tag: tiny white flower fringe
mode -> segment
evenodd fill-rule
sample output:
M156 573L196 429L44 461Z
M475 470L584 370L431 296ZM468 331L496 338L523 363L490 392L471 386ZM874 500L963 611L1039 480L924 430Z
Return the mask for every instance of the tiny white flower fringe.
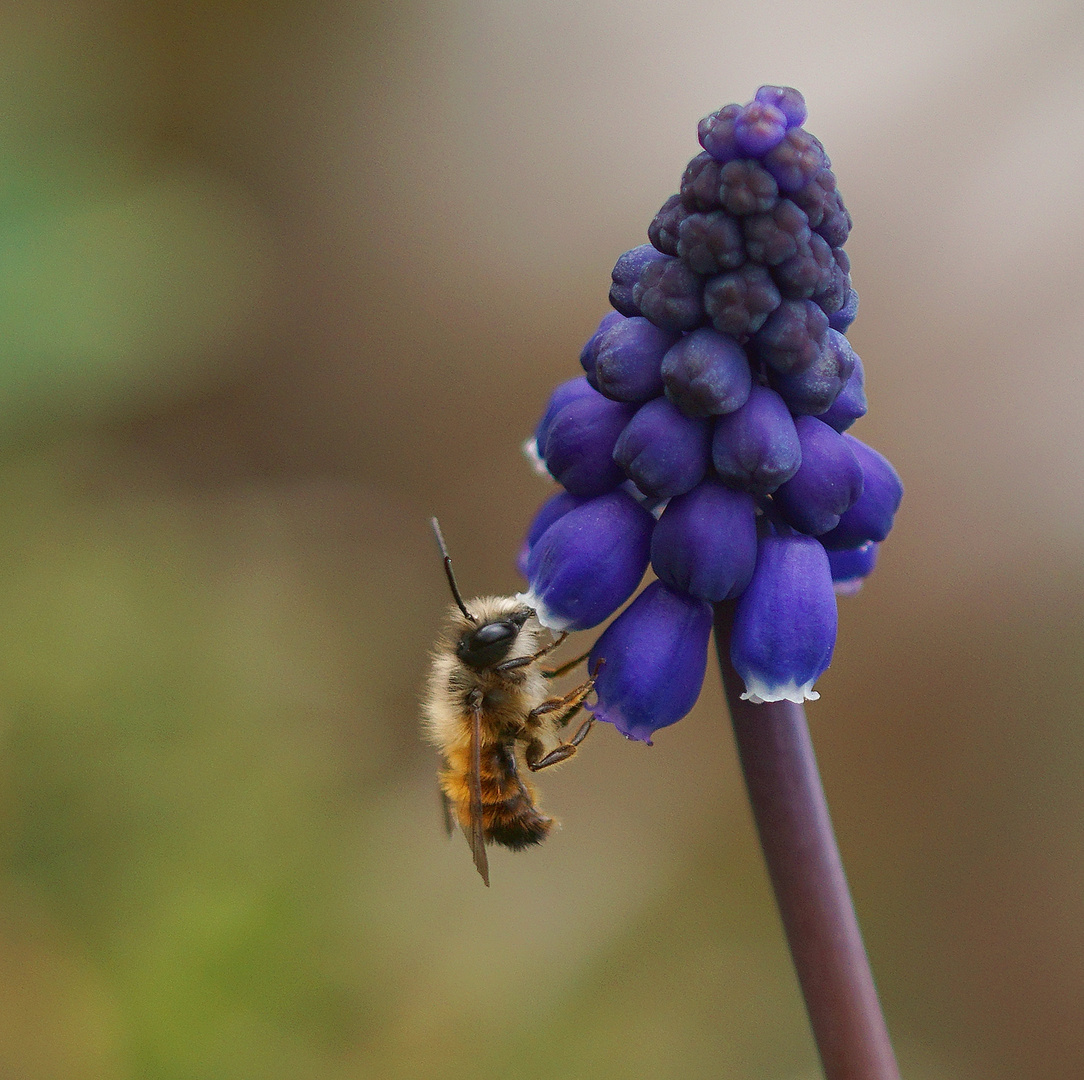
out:
M548 479L552 479L544 460L540 455L536 439L532 436L523 443L521 448L522 452L527 459L536 474Z
M865 577L855 577L857 578L846 579L834 582L833 588L836 596L852 596L857 594L861 589L865 581Z
M746 692L740 695L742 700L747 700L754 705L785 700L800 704L806 701L819 700L820 694L812 690L814 679L800 685L794 682L776 685L769 685L758 680L746 680Z
M562 618L551 613L545 604L534 594L533 589L526 592L517 594L514 599L534 609L537 621L545 628L559 634L567 629L571 621L567 618Z

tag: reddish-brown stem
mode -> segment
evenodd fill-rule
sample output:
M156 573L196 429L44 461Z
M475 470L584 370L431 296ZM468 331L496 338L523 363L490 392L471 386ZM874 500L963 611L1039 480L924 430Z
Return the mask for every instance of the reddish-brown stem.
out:
M899 1080L899 1074L851 900L815 760L803 706L788 701L755 705L740 699L745 686L730 662L730 635L734 604L728 602L716 605L716 646L745 782L781 917L827 1080Z

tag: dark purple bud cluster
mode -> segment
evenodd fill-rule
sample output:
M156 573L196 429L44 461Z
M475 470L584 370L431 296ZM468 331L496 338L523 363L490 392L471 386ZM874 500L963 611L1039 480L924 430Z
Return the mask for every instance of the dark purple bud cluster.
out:
M650 243L622 254L613 271L612 306L580 354L584 375L557 388L529 446L536 462L565 488L543 506L529 532L519 562L529 582L527 597L545 624L559 630L589 629L612 615L636 591L649 564L658 578L606 629L591 654L602 661L595 713L641 740L683 716L696 700L704 673L713 602L738 599L730 653L753 701L806 699L831 658L836 622L834 591L854 592L868 575L903 494L899 478L885 458L844 431L867 411L863 367L844 335L858 308L843 245L852 226L821 143L803 129L806 107L797 90L766 86L745 106L729 105L700 121L701 152L688 164L678 193L664 203L648 229Z
M747 106L729 105L700 121L699 138L704 150L690 161L682 177L679 193L666 200L648 230L650 246L627 252L615 266L611 302L625 316L642 315L666 330L689 331L706 324L746 345L759 357L758 336L767 318L785 301L810 300L838 332L847 330L858 302L850 281L849 263L842 249L852 226L828 158L818 140L802 128L806 113L800 94L790 88L764 87ZM826 350L822 333L810 328L806 359Z

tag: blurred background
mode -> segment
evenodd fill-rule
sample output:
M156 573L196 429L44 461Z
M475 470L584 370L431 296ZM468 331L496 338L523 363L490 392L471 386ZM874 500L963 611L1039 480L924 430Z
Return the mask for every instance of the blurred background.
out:
M637 243L695 151L698 118L771 82L800 87L856 222L848 247L863 305L850 337L865 362L872 412L855 431L898 465L908 494L876 575L841 611L841 640L810 720L838 836L904 1074L911 1080L1058 1080L1084 1074L1084 312L1084 12L1076 2L657 2L458 0L320 2L13 0L0 16L0 1077L21 1080L714 1077L813 1080L819 1071L749 817L715 674L692 715L645 747L596 729L574 765L545 777L544 799L565 827L537 852L492 854L492 889L482 887L463 841L442 835L433 753L419 738L416 709L432 638L449 598L426 518L439 514L466 594L519 590L512 557L545 487L518 454L553 384L576 374L579 349L603 313L613 260Z

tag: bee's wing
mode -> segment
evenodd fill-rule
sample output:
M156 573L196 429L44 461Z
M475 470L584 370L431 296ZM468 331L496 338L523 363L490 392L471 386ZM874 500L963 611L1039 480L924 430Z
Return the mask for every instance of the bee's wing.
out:
M444 825L446 833L450 838L453 834L455 823L455 818L454 805L442 788L438 788L441 800Z
M488 859L485 847L481 782L481 707L471 706L472 719L470 749L469 794L469 825L466 831L467 839L472 852L474 863L485 884L489 887Z

